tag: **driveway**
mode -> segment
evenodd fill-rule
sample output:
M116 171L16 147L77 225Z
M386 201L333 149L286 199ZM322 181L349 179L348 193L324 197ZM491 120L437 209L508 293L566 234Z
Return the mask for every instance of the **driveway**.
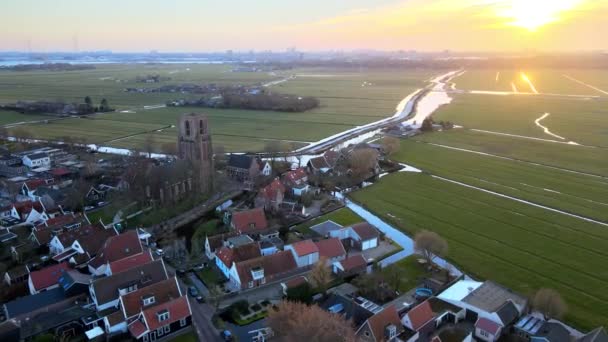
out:
M209 291L208 289L202 281L192 272L187 272L187 276L198 290L201 295L205 298L209 298Z

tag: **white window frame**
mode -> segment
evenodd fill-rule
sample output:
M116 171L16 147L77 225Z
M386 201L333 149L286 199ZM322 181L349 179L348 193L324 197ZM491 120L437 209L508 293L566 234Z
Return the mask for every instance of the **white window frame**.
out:
M253 281L249 281L248 283L248 287L251 288L253 288L254 282Z
M153 296L149 296L151 297L144 298L143 301L143 305L146 306L150 305L155 303L155 297Z
M187 320L185 319L180 319L180 327L182 327L186 326L187 322Z
M163 322L169 320L170 316L169 312L165 312L161 314L157 314L159 322Z

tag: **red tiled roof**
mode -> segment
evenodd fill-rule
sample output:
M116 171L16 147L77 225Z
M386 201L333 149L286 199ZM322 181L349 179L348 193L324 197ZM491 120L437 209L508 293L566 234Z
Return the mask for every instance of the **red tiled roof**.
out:
M490 333L494 335L497 333L501 326L498 324L488 319L481 317L483 318L479 318L475 324L475 327Z
M377 341L384 341L383 337L385 336L385 328L389 325L396 325L398 335L402 330L403 332L403 327L396 309L393 305L391 305L380 312L376 314L371 317L367 321L372 332Z
M268 281L280 276L287 272L297 269L297 265L290 251L282 251L271 255L264 256L254 259L236 263L236 267L241 284L246 284L253 279L250 269L259 267L264 270L264 276Z
M351 226L354 231L360 236L363 241L369 240L375 238L379 236L379 231L370 224L366 222L362 222Z
M209 246L211 250L210 252L214 252L217 249L223 246L223 242L224 240L237 235L237 232L233 231L229 231L231 232L211 236L207 236L207 238L209 242Z
M177 282L177 278L174 277L137 290L129 293L121 297L121 303L127 318L135 316L145 308L143 304L143 299L147 297L154 296L155 301L152 305L156 306L168 302L181 296L180 290Z
M233 262L239 262L256 258L261 256L261 252L258 243L249 243L233 248L225 247L221 247L216 253L216 257L218 258L229 268L231 267Z
M36 178L38 179L32 179L24 182L24 183L30 191L33 191L39 187L43 185L47 185L47 181L44 179L40 179Z
M14 206L17 211L20 215L26 215L28 214L34 209L40 213L44 211L44 209L41 203L37 201L35 202L30 201L27 201L23 202L18 202L14 204Z
M79 215L75 216L71 215L61 215L50 219L36 226L36 228L33 233L35 235L36 239L40 245L45 245L49 243L52 238L53 230L60 229L69 224L77 223L82 221L84 219Z
M92 255L96 253L108 238L117 234L115 230L111 228L107 229L97 223L96 225L87 225L75 230L61 233L57 237L65 248L73 244L73 242L77 240L83 249L88 253Z
M298 169L287 172L283 177L284 177L285 181L289 182L293 184L297 184L303 179L307 177L306 169L302 168L298 168Z
M147 330L146 326L141 322L141 321L137 320L135 321L129 325L129 331L132 335L133 337L138 338L144 334Z
M137 231L132 230L122 234L111 236L105 240L103 245L98 252L92 266L97 267L108 262L114 262L128 257L134 255L142 253L143 249Z
M356 255L348 257L340 262L340 263L344 269L345 272L347 272L354 269L362 267L366 267L367 263L367 262L364 257L359 254L360 255Z
M64 271L69 270L69 265L67 262L63 262L63 263L50 266L37 271L31 272L30 277L35 290L39 291L47 288L57 284Z
M286 189L285 187L279 179L275 179L275 180L265 187L260 190L260 194L266 198L270 200L273 200L277 198L277 193L285 194Z
M412 325L413 330L417 331L427 323L435 317L435 315L429 302L425 301L415 307L407 313L408 316Z
M319 252L319 249L318 249L316 244L310 240L303 240L292 244L293 249L299 257Z
M112 273L117 273L139 266L152 262L153 258L150 251L144 251L144 252L116 261L110 263L109 266Z
M263 208L256 208L250 210L244 211L234 212L232 216L232 224L236 230L242 233L248 233L267 229L268 225Z
M321 240L315 243L318 249L320 258L326 258L330 259L346 255L346 252L339 238L331 238L327 239Z
M155 330L162 326L164 326L176 321L187 318L191 315L190 307L186 295L173 300L150 308L143 311L148 330ZM165 310L169 311L169 319L161 322L158 319L157 313Z

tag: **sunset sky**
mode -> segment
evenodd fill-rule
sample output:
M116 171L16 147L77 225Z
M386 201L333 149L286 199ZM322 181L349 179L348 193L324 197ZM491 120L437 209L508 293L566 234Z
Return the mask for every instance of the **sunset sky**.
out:
M219 51L228 49L239 50L283 50L289 47L296 47L301 50L324 50L369 48L383 50L413 49L423 51L450 49L456 51L517 51L532 49L549 51L602 50L608 49L608 0L336 0L124 0L3 0L0 24L0 50L18 50L55 51L94 50L109 49L115 51Z

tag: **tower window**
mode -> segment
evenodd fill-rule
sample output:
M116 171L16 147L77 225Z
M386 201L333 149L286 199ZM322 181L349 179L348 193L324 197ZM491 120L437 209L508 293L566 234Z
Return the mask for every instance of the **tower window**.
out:
M187 121L186 120L185 125L186 136L190 136L190 123L191 122Z
M203 120L200 120L199 123L199 134L202 135L204 134L204 125Z

